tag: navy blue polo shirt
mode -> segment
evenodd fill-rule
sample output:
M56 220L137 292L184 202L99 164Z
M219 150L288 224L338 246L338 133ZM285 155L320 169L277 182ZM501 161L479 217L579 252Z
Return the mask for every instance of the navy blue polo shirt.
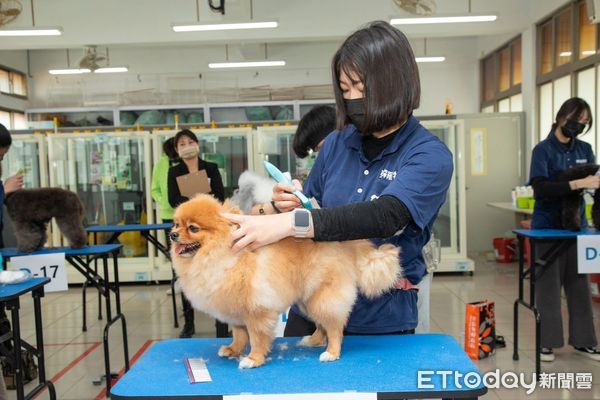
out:
M373 240L376 244L391 243L401 248L401 262L405 276L414 284L418 284L426 273L426 267L422 255L422 248L429 241L432 226L440 208L444 203L453 172L453 157L446 145L422 126L417 119L411 116L392 141L377 157L370 161L365 158L362 149L363 138L353 125L349 125L341 132L328 135L304 186L304 192L318 201L322 208L326 208L373 200L384 195L394 196L405 204L414 221L403 230L390 238ZM346 328L348 332L360 334L371 333L386 333L414 329L417 324L417 293L413 290L394 290L376 299L369 300L359 294Z
M533 178L542 177L546 178L551 182L556 182L559 175L564 171L574 166L583 164L594 163L595 159L591 145L578 139L567 145L563 144L557 139L554 130L550 132L547 138L536 145L533 150L531 162L530 177L530 183ZM541 197L536 195L532 224L532 228L539 229L557 228L561 210L561 197ZM582 227L587 227L587 220L585 217L585 208L582 206Z

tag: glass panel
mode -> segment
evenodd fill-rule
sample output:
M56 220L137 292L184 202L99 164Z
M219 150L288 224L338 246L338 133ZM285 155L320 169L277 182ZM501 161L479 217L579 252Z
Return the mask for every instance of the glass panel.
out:
M459 236L458 193L458 181L456 178L456 170L455 168L445 202L441 208L437 218L433 226L433 232L437 238L441 239L442 247L447 248L451 248L451 253L458 253L460 249ZM424 121L423 125L433 134L446 144L454 156L454 165L459 165L458 154L456 146L456 129L452 126L442 126Z
M4 70L0 70L0 92L9 93L10 93L10 89L9 72Z
M258 146L257 150L259 154L256 165L257 171L262 172L263 168L262 161L266 159L284 172L289 172L293 178L303 181L308 174L310 165L296 157L292 147L293 137L297 128L296 126L288 126L284 127L268 127L264 128L260 127L257 129L258 141ZM298 169L299 165L303 168Z
M590 56L596 54L597 44L596 24L590 23L588 18L586 1L579 4L579 58L582 59Z
M556 65L559 66L567 63L571 61L572 57L572 15L571 8L569 8L559 14L556 18Z
M23 96L27 96L27 85L25 76L21 73L11 72L10 74L10 78L12 82L12 93Z
M493 113L494 111L494 106L492 105L488 105L490 106L484 107L481 110L482 113Z
M0 123L5 126L8 130L12 129L11 121L11 117L10 112L2 110L0 110Z
M10 150L5 156L3 164L3 176L6 177L14 175L21 169L24 171L24 188L36 188L41 187L40 178L39 151L40 143L30 135L12 135L12 144Z
M325 105L330 106L335 109L335 103L322 103L320 104L301 104L300 107L300 118L301 118L313 108L319 106Z
M293 120L294 118L292 105L277 106L265 106L249 106L227 107L211 107L210 114L213 121L220 123L238 123L262 121L286 121Z
M146 180L145 171L146 164L145 147L149 140L149 133L145 132L132 133L80 135L76 134L56 134L48 138L50 149L51 186L58 186L76 192L84 205L86 213L85 222L89 225L142 224L148 222L147 213L145 187ZM126 257L143 257L148 255L146 242L139 232L122 233L118 240L123 246L121 254ZM104 242L107 238L99 237L98 242Z
M498 112L510 112L510 98L506 98L499 101L498 102Z
M174 109L154 110L122 110L119 112L120 116L120 126L132 126L138 124L142 126L161 125L175 125L175 116L178 115L178 124L203 124L205 121L203 108L196 109L188 109L178 110Z
M538 141L544 139L548 134L551 128L554 118L553 112L552 81L539 87L539 128L540 126Z
M522 45L521 38L516 39L511 46L512 52L512 86L516 85L521 84L522 80L522 66L521 62L522 56Z
M595 110L596 105L595 101L596 88L595 69L590 67L589 69L582 71L577 74L577 96L585 100L590 106L591 110ZM595 123L590 131L577 137L577 138L589 143L596 154L596 150Z
M496 58L495 54L484 59L483 65L484 70L483 83L484 87L483 94L483 101L486 102L494 99L497 89L497 85L495 73L496 66L495 64Z
M553 81L553 113L552 122L556 114L564 102L571 97L571 76L566 76Z
M510 47L507 47L499 51L499 91L501 92L510 89Z
M25 115L26 114L15 112L11 115L13 115L13 129L19 130L20 129L27 129L28 127L27 121Z
M107 110L105 111L92 111L70 112L41 113L35 114L30 114L31 121L48 121L50 127L53 127L52 122L54 117L57 117L59 127L82 127L105 126L113 126L113 110ZM44 127L49 127L45 123Z
M552 21L549 21L540 27L540 40L541 52L540 69L541 75L552 71L553 66L552 57Z
M519 112L523 111L522 100L522 94L515 94L517 95L513 95L510 99L510 111L513 112Z

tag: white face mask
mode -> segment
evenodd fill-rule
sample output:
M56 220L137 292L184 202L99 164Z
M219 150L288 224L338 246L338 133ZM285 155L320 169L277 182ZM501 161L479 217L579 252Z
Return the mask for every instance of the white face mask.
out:
M180 158L185 159L191 159L197 157L199 153L199 148L196 144L195 146L190 146L185 148L181 151L179 153Z

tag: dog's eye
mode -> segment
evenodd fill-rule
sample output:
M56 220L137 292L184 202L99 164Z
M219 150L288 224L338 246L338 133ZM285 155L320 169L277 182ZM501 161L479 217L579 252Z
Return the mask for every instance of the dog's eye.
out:
M191 225L188 228L188 230L192 233L196 233L200 230L199 229L197 226Z
M175 223L174 226L174 228L179 228L179 224L177 223Z

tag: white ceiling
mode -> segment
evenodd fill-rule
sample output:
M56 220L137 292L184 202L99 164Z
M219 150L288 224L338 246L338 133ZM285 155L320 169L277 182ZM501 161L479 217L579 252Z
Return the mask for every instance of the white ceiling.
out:
M222 16L209 10L206 0L199 0L199 22L229 22L250 20L251 13L254 21L277 20L281 27L274 29L215 32L174 33L170 26L175 23L196 23L196 0L36 0L34 6L36 27L61 26L64 34L59 37L25 38L0 38L0 50L19 49L64 49L88 45L136 47L231 43L235 44L250 43L339 41L364 23L377 19L388 20L392 17L410 16L397 7L392 0L252 0L226 0L226 14ZM471 0L472 13L496 13L500 16L496 22L453 25L408 26L401 28L410 38L476 36L516 34L524 30L542 16L567 0ZM469 5L469 0L437 0L438 15L455 14L467 14ZM20 17L5 27L30 27L32 23L30 1L21 0L23 11Z

